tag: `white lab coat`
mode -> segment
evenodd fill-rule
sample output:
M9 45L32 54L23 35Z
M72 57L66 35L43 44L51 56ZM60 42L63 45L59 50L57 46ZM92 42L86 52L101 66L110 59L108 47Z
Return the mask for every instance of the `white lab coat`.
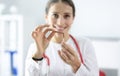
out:
M49 57L50 61L50 66L48 66L46 58L45 60L44 58L41 62L40 60L37 64L33 59L32 61L32 56L35 51L36 51L36 47L35 43L31 44L31 46L30 46L26 60L25 67L25 76L47 76L48 73L48 76L99 76L99 71L96 58L95 54L94 49L91 43L88 39L84 38L79 37L81 38L76 38L77 41L81 51L84 63L85 64L82 64L76 73L73 72L71 66L67 64L64 62L63 61L60 57L58 53L58 49L59 50L61 49L61 45L57 43L53 42L50 42L48 48L46 50L45 54ZM77 49L72 39L70 38L66 43L71 45L77 53L78 53ZM79 54L78 55L79 57Z

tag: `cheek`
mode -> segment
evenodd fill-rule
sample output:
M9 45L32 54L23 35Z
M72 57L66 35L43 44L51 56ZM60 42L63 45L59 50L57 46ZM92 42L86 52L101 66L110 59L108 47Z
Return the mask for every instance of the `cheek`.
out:
M55 24L56 21L54 19L50 18L48 20L49 25L50 24Z
M67 22L68 27L72 27L71 26L73 22L73 20L71 20Z

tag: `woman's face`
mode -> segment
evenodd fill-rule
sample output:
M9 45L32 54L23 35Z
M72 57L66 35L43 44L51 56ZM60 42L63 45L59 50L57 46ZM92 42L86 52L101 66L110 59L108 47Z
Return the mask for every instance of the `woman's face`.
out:
M46 16L47 23L51 26L49 27L55 28L57 31L62 32L65 34L68 34L69 28L70 30L71 24L72 24L74 19L73 15L73 11L72 7L67 4L60 2L52 4L50 8L49 7L49 11L47 15Z

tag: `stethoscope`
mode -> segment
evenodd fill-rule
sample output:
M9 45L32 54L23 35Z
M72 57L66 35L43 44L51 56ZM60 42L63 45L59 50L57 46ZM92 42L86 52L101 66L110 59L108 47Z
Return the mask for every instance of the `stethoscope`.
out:
M75 38L71 35L69 35L73 41L77 49L77 51L81 60L82 63L84 64L81 51L80 52L80 48ZM47 62L47 65L50 66L50 61L49 57L45 54L43 54L43 57L46 58ZM48 66L49 71L48 69L47 74L46 76L48 76L50 68Z

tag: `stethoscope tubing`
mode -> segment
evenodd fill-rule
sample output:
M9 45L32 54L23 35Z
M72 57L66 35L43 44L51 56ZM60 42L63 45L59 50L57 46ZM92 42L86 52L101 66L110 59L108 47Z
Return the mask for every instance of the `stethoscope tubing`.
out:
M84 64L81 51L80 52L80 48L75 38L71 35L69 35L73 41L77 49L81 62ZM50 61L49 57L45 54L43 54L43 57L46 58L48 67L47 74L46 76L48 76L48 75L50 71L49 72L50 68Z

